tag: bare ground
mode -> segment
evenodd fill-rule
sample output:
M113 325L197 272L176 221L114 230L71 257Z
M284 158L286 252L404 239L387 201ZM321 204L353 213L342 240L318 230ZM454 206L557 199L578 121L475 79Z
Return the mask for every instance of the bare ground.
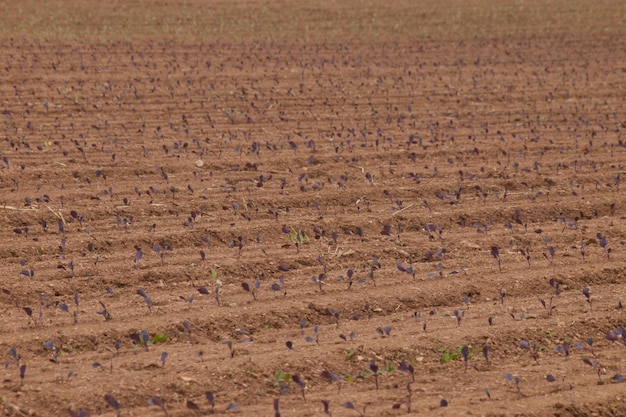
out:
M161 412L147 401L162 398L169 416L206 415L212 410L205 393L214 393L215 413L270 416L277 398L282 416L324 416L323 401L334 415L414 415L624 416L624 339L608 340L614 328L624 328L626 225L622 180L626 158L625 55L618 25L624 11L609 2L588 8L585 2L552 5L544 14L511 3L519 18L506 14L507 8L458 8L454 18L431 7L415 35L410 35L411 15L401 1L368 26L365 17L378 3L308 8L315 37L300 39L305 18L278 27L278 39L254 38L254 32L221 31L213 43L192 32L155 36L156 20L143 35L128 31L118 43L101 32L82 40L66 39L63 31L26 34L20 25L1 53L1 232L0 355L3 359L1 408L5 415L67 415L85 408L89 415L115 415L106 393L119 402L121 415L148 416ZM175 18L192 5L182 2L179 8L166 4L148 13ZM245 4L237 3L216 9L227 19ZM91 19L118 13L95 5ZM499 16L511 20L509 30L496 29ZM486 17L486 28L472 32L472 24ZM402 361L414 369L414 377L398 369ZM240 19L262 19L271 17L250 12ZM66 16L52 13L49 18L61 26ZM452 22L450 33L441 33L440 22ZM384 24L396 19L398 34ZM130 6L130 23L141 9ZM358 32L358 25L383 32ZM336 23L331 32L322 16Z

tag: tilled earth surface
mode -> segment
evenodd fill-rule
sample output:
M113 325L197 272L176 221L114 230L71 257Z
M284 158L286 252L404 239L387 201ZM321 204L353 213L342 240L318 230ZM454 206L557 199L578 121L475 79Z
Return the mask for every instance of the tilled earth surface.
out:
M626 202L621 179L626 179L626 50L617 26L625 17L619 4L552 3L542 21L480 6L455 10L427 8L423 15L395 4L377 20L364 17L379 6L368 1L310 7L311 25L319 30L324 16L332 25L332 39L293 37L306 22L307 7L297 9L296 29L286 24L279 40L254 39L254 34L212 42L178 32L174 40L154 34L163 22L154 21L144 37L127 32L128 39L63 39L63 29L30 36L16 17L16 37L4 35L0 73L0 239L0 356L3 360L0 409L7 415L114 415L117 401L122 416L159 416L158 398L171 417L216 414L271 415L300 416L490 415L545 416L626 415L623 376L626 372L623 305L626 268ZM155 5L148 13L178 16L190 3ZM217 7L225 20L247 4ZM408 36L411 16L421 16L418 36ZM440 29L448 14L458 17L449 35ZM369 23L387 36L357 36ZM469 32L486 17L490 32ZM397 18L398 37L384 23ZM498 29L499 12L508 26Z

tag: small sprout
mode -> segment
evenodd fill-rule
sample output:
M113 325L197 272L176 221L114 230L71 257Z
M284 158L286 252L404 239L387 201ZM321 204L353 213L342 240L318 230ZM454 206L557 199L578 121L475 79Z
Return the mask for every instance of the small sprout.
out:
M216 302L218 306L218 308L221 304L220 300L219 295L220 286L216 286L215 289L215 295Z
M103 316L106 322L112 320L112 316L111 315L107 309L105 304L103 302L99 301L100 305L102 306L102 310L101 311L97 311L96 313Z
M551 264L549 265L553 265L554 261L555 251L554 247L550 246L547 248L550 256L550 258L544 251L543 254L544 258Z
M504 299L506 295L504 288L500 288L499 291L499 295L501 303L502 304L504 303Z
M143 256L143 254L141 248L137 245L135 245L134 248L136 252L133 263L134 268L137 268L138 266L139 260L141 260Z
M501 265L501 261L499 248L496 246L492 246L491 249L491 253L493 257L497 260L498 264L499 272L502 272Z
M164 412L165 416L168 416L168 413L165 407L165 401L160 398L155 396L148 400L148 404L160 407L163 412Z
M186 402L186 408L193 411L200 411L200 409L198 405L192 401L188 400Z
M22 364L19 368L21 385L24 385L24 381L26 369L26 364Z
M32 319L34 317L32 316L33 312L32 309L29 307L23 307L24 312L26 313L28 317ZM36 321L34 319L34 321L36 325Z
M412 276L414 281L416 280L416 275L414 270L413 269L411 261L409 261L409 266L405 267L402 263L397 263L397 268L402 272L404 272L411 275Z
M615 331L611 330L606 334L606 339L610 341L615 341L619 340L619 336L618 335Z
M467 370L469 357L470 353L469 349L467 345L464 345L461 349L461 353L463 357L465 365L465 369L464 372L468 371Z
M580 247L580 251L582 258L583 262L585 259L585 245L584 241L581 241Z
M234 349L231 341L229 340L225 340L221 342L228 347L231 359L232 358L233 358L235 354L235 350Z
M598 377L598 384L600 385L603 383L601 379L601 376L602 370L597 361L588 359L589 358L584 358L583 361L586 364L594 368Z
M345 402L340 405L345 408L355 410L355 406L350 402Z
M406 372L410 374L412 382L415 382L414 368L413 365L407 363L405 359L402 359L402 360L398 366L397 369L402 372Z
M610 256L611 250L611 248L608 248L608 242L605 236L601 233L597 233L596 237L597 237L599 244L604 250L606 254L608 260Z
M239 406L235 403L229 403L227 407L226 406L226 411L237 411L239 410Z
M192 338L192 330L189 321L185 320L183 322L183 326L187 332L189 338L189 342L192 343L193 343Z
M191 308L192 304L192 303L194 300L194 296L192 295L188 297L182 296L182 295L178 297L184 301L185 301L189 304L189 308Z
M140 331L142 332L136 333L131 333L130 337L136 345L143 345L146 350L147 353L148 349L148 343L150 340L150 335L144 330Z
M313 331L315 335L315 341L318 346L319 344L319 325L315 325L313 328Z
M582 292L583 294L586 298L586 300L590 307L590 311L593 311L591 298L590 297L590 291L588 287L586 287L582 289Z
M33 278L34 276L34 269L30 268L32 269L24 269L20 271L20 275L23 275L29 278Z
M149 351L148 345L149 345L150 338L149 333L145 330L141 330L139 335L141 343L143 344L146 351Z
M378 327L376 330L377 333L382 336L390 336L391 330L392 330L391 326L385 326L384 328Z
M464 318L465 312L463 309L455 309L453 313L454 316L457 320L457 326L460 327L462 319Z
M407 383L406 387L407 391L407 410L410 415L411 412L411 406L412 396L411 383Z
M238 328L235 330L239 333L244 335L244 337L238 342L243 343L248 343L252 341L253 339L251 333L246 330L242 328Z
M462 302L467 306L465 307L469 309L470 301L468 297L466 296L462 296Z
M324 414L329 415L327 416L332 417L332 415L329 408L329 401L325 400L321 400L321 401L323 405L323 410Z
M376 390L378 390L379 386L378 379L378 373L379 369L375 362L374 360L370 361L369 366L370 371L374 374L374 377Z
M320 276L311 276L311 281L318 284L318 287L320 291L320 293L324 293L323 283L324 284L326 283L324 282L327 276L325 273L322 273L318 275Z
M524 256L527 262L528 267L530 268L530 251L528 246L524 249L520 249L520 253Z
M538 365L538 354L537 356L535 345L531 346L528 341L522 340L521 340L519 344L524 349L528 351L533 359Z
M328 379L331 383L333 382L337 382L338 396L341 392L342 382L342 376L341 378L337 375L328 371L323 371L321 374L322 377Z
M514 383L519 397L523 396L522 395L520 387L520 378L516 376L514 378L513 375L509 373L505 373L504 375L504 379L509 382L513 382Z
M570 353L570 344L566 342L562 343L564 344L558 346L554 349L556 353L562 353L565 355L566 359L569 357Z
M519 321L521 321L525 318L525 314L524 313L520 313L519 316ZM514 313L510 313L510 316L514 319L512 320L518 321L518 319Z
M552 316L553 310L556 309L556 306L552 305L553 297L550 297L548 302L547 302L540 298L538 298L539 301L542 305L546 312L547 312L548 316Z
M151 300L148 296L144 289L140 288L135 292L139 295L143 297L149 311L150 314L152 312L151 307Z
M345 402L341 404L342 407L356 411L359 415L361 417L365 417L365 414L366 406L363 407L363 411L362 412L358 410L352 402Z
M274 409L274 417L280 417L281 415L279 409L279 398L275 398L273 403Z
M250 285L246 282L242 282L241 285L244 290L245 291L251 293L252 296L255 301L257 300L256 293L255 289L250 287ZM259 288L255 285L255 286L257 289Z
M593 346L594 340L592 337L588 337L585 341L587 345L588 346L585 346L580 343L579 342L574 345L577 349L585 349L589 350L591 354L595 357L596 357L596 355L593 349Z
M207 400L211 406L211 414L213 414L214 413L215 405L214 395L213 392L209 391L205 393L205 396Z
M293 374L291 378L293 382L297 384L301 389L302 398L306 401L305 394L305 386L304 382L300 376L299 374Z
M110 394L105 394L104 399L116 412L118 417L120 416L120 405L118 401Z
M19 362L21 358L21 356L17 354L16 348L15 347L11 347L9 350L9 355L16 361L16 365L18 365L19 367ZM7 363L5 367L9 365Z
M51 351L52 352L52 356L50 360L54 363L58 363L58 359L57 357L59 352L58 348L54 346L54 342L51 340L48 341L44 343L44 348Z
M482 349L482 354L487 364L489 365L490 361L489 360L489 348L486 344Z

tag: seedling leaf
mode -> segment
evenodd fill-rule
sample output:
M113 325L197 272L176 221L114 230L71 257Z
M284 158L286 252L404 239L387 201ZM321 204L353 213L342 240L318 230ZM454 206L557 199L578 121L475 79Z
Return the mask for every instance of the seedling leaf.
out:
M120 405L118 401L110 394L105 394L104 399L114 410L116 410L118 417L120 414Z

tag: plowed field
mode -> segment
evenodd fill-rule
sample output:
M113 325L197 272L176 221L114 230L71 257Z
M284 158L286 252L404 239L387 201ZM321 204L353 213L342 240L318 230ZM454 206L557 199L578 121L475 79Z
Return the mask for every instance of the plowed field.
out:
M0 410L7 416L115 415L128 416L188 416L214 414L304 416L490 415L541 416L625 416L626 331L624 282L626 278L626 176L626 7L619 1L446 2L323 2L76 2L2 2L0 66L0 337Z

